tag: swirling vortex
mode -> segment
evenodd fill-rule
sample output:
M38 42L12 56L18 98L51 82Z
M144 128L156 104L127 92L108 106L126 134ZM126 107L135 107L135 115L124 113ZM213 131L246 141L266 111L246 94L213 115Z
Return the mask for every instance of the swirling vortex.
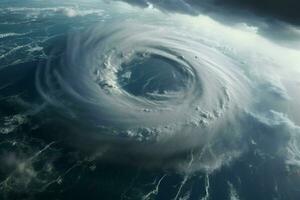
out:
M144 25L136 23L125 23L121 24L99 25L83 32L72 34L69 38L64 52L59 59L50 59L47 65L39 68L36 75L36 85L40 93L48 103L65 115L81 123L93 128L93 138L111 137L110 142L115 141L129 142L131 144L139 145L139 152L164 156L201 147L210 142L209 140L224 130L227 122L233 119L239 109L246 104L248 87L244 76L235 62L218 51L202 42L197 35L172 27L153 25ZM88 138L89 134L84 130L81 137ZM163 152L157 149L164 148ZM134 146L133 151L138 152Z

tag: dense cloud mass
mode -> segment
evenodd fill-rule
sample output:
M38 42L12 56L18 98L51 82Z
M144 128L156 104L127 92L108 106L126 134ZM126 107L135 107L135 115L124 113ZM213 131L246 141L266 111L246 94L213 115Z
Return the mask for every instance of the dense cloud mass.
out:
M261 16L273 18L283 20L295 24L300 24L300 2L293 0L276 0L272 1L266 0L202 0L204 1L198 0L124 0L126 2L142 6L148 6L151 4L159 8L172 11L176 11L185 12L191 14L195 14L199 13L199 10L214 11L217 9L229 9L229 11L238 15L242 15L243 13L248 12L261 15Z

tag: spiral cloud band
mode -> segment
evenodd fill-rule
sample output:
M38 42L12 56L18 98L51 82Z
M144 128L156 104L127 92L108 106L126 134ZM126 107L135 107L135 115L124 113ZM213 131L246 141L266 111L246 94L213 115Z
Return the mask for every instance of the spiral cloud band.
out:
M194 148L199 148L218 132L222 122L229 119L233 119L234 114L239 108L238 101L246 102L246 98L249 93L246 79L233 60L216 51L190 35L178 31L173 27L161 27L137 24L115 24L108 27L102 26L90 29L83 33L70 36L63 56L58 59L52 59L45 68L40 68L37 74L37 85L40 92L51 105L59 108L64 114L90 125L97 129L97 137L109 136L118 140L123 139L131 142L152 144L161 146L172 142L176 138L183 138L182 144L175 149L165 151L172 153L176 153ZM206 131L214 126L215 131Z

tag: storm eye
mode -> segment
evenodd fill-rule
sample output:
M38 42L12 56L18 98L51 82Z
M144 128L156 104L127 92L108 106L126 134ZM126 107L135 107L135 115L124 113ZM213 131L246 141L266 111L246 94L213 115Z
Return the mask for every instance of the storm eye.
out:
M162 100L166 98L166 94L179 92L187 89L187 73L183 70L181 65L175 61L165 57L157 55L150 55L148 56L139 56L134 58L130 61L121 65L121 70L117 73L118 79L118 83L121 89L122 89L131 95L142 97L154 100Z

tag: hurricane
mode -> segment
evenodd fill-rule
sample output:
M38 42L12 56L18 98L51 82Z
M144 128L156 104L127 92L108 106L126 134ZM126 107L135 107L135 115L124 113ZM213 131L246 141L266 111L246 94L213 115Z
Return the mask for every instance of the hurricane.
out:
M207 200L232 199L299 199L300 152L299 67L300 62L299 39L300 32L289 14L277 11L275 4L266 14L269 18L265 18L259 5L252 8L254 14L233 13L235 0L226 5L217 5L219 1L151 1L123 1L81 0L44 2L39 0L22 2L3 0L3 5L0 9L0 162L0 199L84 199L88 194L93 199L160 199L164 200L195 199ZM235 5L241 9L250 9L246 3Z
M126 24L114 24L109 26L101 25L91 28L83 33L74 34L69 36L63 55L58 58L50 60L45 67L39 69L36 75L36 85L40 93L47 102L58 109L60 113L91 128L91 133L85 133L82 137L87 139L91 137L100 141L105 138L112 142L128 143L136 147L127 149L128 153L137 151L145 156L163 158L195 149L202 149L212 138L217 137L224 124L234 120L241 107L247 105L246 99L249 94L246 78L238 68L233 60L221 54L190 35L176 31L173 27L162 27L128 23ZM180 140L181 146L175 145ZM111 149L120 148L116 145ZM243 100L243 105L237 102Z

